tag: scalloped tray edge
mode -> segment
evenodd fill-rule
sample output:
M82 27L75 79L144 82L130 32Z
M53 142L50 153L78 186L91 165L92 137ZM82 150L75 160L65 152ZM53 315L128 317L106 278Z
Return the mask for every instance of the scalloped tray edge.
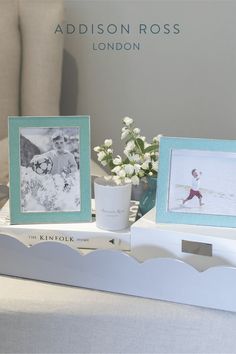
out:
M136 296L169 301L236 312L236 268L228 266L221 266L213 267L201 272L184 262L173 258L155 258L140 262L133 257L124 252L116 250L96 250L84 255L67 245L56 242L43 242L30 247L10 236L0 235L0 274L56 283Z

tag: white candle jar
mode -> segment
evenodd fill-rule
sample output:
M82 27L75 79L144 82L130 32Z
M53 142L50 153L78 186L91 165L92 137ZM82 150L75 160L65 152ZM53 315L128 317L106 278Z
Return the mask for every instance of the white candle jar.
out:
M103 177L97 177L94 182L95 199L96 213L96 223L98 227L107 230L115 231L124 229L129 226L129 216L131 193L131 183L125 183L118 185L112 180L108 180Z

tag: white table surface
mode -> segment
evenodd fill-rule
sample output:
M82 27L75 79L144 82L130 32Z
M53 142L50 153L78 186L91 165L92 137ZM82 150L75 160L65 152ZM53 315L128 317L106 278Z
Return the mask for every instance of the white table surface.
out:
M161 301L140 298L52 284L3 276L0 276L0 353L236 353L236 313L206 309Z

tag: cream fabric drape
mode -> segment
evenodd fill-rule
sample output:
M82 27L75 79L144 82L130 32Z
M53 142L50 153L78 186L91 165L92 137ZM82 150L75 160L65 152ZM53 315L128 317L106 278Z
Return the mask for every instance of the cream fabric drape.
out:
M61 85L63 52L63 36L54 33L57 24L63 22L63 0L0 0L0 109L0 183L6 183L8 179L8 157L7 140L1 140L7 136L7 119L9 115L35 115L42 116L59 115L59 109Z

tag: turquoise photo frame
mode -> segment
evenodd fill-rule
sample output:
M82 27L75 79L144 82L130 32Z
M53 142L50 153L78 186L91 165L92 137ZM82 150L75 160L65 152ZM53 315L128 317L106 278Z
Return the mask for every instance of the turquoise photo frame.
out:
M8 118L9 146L10 198L10 218L11 224L55 223L74 223L91 221L91 195L90 172L90 116L71 116L39 117L17 116Z
M160 141L159 170L158 181L156 222L161 223L207 225L221 227L236 227L236 141L230 140L221 140L189 138L162 137Z

